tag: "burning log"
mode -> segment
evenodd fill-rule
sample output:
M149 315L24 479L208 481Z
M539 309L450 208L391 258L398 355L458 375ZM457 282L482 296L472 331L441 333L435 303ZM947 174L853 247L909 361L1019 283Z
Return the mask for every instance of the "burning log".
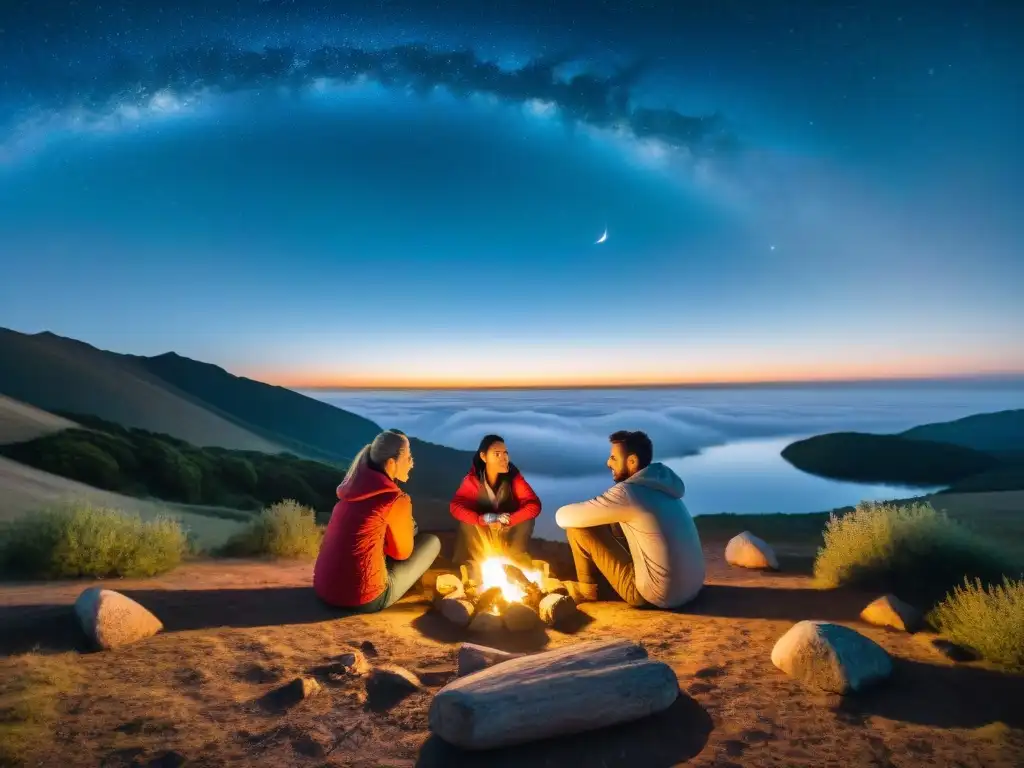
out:
M553 593L545 596L541 601L538 607L539 618L547 625L556 628L563 627L577 615L578 611L575 601L566 594Z
M435 594L445 597L454 593L464 591L463 581L453 574L442 574L437 577L434 588Z
M556 736L582 732L638 719L668 708L678 696L678 681L672 669L662 662L650 660L642 646L626 641L577 644L534 655L511 658L448 684L434 696L429 713L430 730L446 741L464 749L490 749Z
M510 582L523 590L524 596L521 602L535 610L543 597L543 593L538 585L526 577L520 568L512 564L506 564L503 571Z
M479 614L492 613L500 613L507 606L507 602L504 597L500 586L494 586L479 594L476 604L476 611Z
M540 624L540 618L535 609L524 603L512 603L503 612L502 617L505 625L510 631L519 632L532 630Z
M465 599L461 593L454 593L439 601L439 610L444 617L457 626L462 627L468 626L474 615L474 608L473 603Z
M478 611L473 617L469 625L469 631L484 634L498 631L502 629L503 623L501 616L493 613Z

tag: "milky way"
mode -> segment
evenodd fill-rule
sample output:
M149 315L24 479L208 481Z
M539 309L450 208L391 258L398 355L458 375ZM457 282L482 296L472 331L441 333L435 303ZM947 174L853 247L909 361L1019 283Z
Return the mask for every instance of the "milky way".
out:
M333 377L372 382L438 376L518 381L579 375L698 378L1016 369L1024 367L1019 347L1024 229L1024 146L1015 127L1024 121L1020 14L1010 4L871 0L856 5L795 2L676 3L633 0L492 3L452 0L432 5L410 0L177 0L173 3L41 0L0 9L0 251L12 277L0 285L0 325L62 333L125 351L160 353L171 349L271 380L299 384ZM604 226L615 236L593 247ZM382 311L384 295L400 303Z

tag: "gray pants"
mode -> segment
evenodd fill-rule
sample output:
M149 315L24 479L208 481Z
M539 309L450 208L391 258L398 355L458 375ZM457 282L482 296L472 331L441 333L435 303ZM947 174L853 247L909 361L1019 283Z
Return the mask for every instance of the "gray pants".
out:
M588 584L599 584L599 575L604 577L615 592L628 604L635 607L647 606L647 602L639 593L636 586L635 569L631 554L625 540L616 536L612 525L600 525L586 528L568 528L566 532L573 556L578 582Z
M358 607L349 609L353 612L362 613L378 612L394 604L413 587L430 567L440 553L441 543L437 536L423 533L415 535L413 552L408 559L400 561L386 558L388 578L386 588L382 594L370 602Z

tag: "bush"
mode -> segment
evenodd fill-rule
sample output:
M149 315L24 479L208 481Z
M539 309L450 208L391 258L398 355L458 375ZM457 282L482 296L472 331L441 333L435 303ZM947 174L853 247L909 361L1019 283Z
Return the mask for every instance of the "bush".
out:
M35 513L7 524L0 532L0 570L10 575L31 578L124 577L146 577L166 572L178 566L188 550L187 536L178 520L162 516L147 522L135 515L86 503L75 503Z
M242 557L268 557L292 559L313 559L318 554L323 535L323 529L317 525L313 510L289 499L275 504L263 510L246 529L232 537L221 551L224 555Z
M862 503L852 512L840 517L833 515L825 526L823 547L819 549L814 566L815 577L822 586L833 587L854 584L875 589L898 592L905 599L916 599L932 605L966 578L977 578L989 583L997 583L1006 575L1016 575L1020 572L1001 549L925 503L900 506L889 503Z
M977 579L972 583L966 580L942 601L929 616L930 622L954 642L971 648L990 661L1015 671L1024 672L1024 581L1005 579L1002 584L995 585L988 589Z

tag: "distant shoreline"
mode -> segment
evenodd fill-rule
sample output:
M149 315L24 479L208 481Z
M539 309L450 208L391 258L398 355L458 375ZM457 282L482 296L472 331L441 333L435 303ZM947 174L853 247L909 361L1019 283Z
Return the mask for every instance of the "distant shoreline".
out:
M925 386L941 388L973 385L981 387L1004 386L1012 388L1024 386L1024 373L1004 373L1000 374L981 374L943 377L812 380L796 380L753 382L661 383L637 384L573 384L456 386L452 385L350 386L342 385L320 386L308 386L278 385L300 392L426 392L437 391L456 392L501 391L515 392L526 391L609 390L664 390L683 389L687 390L758 389L791 389L903 387L910 388Z

